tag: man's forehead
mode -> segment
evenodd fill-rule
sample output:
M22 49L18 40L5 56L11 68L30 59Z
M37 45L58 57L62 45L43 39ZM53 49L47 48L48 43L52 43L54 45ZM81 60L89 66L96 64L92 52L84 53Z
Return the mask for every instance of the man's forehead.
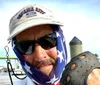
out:
M45 35L50 33L53 32L53 31L50 25L46 24L48 25L41 25L29 28L26 30L25 30L17 35L16 37L24 38L25 37L30 37L28 36L33 35L35 37L36 36L38 38Z

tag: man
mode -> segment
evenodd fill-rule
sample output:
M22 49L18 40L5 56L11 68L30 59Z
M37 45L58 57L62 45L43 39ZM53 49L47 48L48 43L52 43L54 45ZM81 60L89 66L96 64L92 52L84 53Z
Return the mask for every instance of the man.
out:
M15 14L10 21L9 29L10 33L8 40L12 40L12 46L14 51L18 58L23 69L28 77L24 80L20 82L17 82L13 85L35 85L33 84L40 85L60 85L60 79L65 66L67 63L67 54L65 40L61 29L62 23L56 20L52 12L49 10L41 6L37 5L30 5L25 7Z
M59 82L61 75L61 74L65 66L67 61L66 62L67 54L65 46L64 39L64 38L61 32L62 32L59 26L63 25L60 22L56 21L51 11L41 6L37 5L31 5L29 6L28 6L19 11L15 16L13 16L10 22L10 35L8 39L8 40L12 40L12 45L13 49L19 60L22 66L22 67L26 74L31 80L31 81L37 83L35 84L40 84L44 85L48 84L59 84L58 80ZM18 83L17 85L19 85Z

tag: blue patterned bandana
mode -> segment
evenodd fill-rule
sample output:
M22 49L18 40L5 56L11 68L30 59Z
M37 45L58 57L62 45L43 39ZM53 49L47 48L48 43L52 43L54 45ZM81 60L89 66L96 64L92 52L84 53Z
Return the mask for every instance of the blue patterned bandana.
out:
M67 52L66 48L65 39L63 35L62 30L61 31L60 27L59 27L55 29L55 31L57 38L57 53L58 51L57 58L57 62L50 74L50 76L48 76L44 74L35 67L26 61L25 61L23 56L17 51L16 47L13 42L12 40L12 46L14 51L18 58L23 69L28 77L30 77L31 80L36 83L39 84L45 85L54 84L56 85L59 81L62 75L62 71L63 71L65 66L67 63Z

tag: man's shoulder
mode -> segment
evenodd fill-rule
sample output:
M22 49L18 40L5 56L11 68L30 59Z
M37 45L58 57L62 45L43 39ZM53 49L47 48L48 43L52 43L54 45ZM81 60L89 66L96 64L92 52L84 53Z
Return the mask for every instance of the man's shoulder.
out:
M14 85L35 85L35 83L28 77L26 77L26 78L22 80L18 80L14 81Z

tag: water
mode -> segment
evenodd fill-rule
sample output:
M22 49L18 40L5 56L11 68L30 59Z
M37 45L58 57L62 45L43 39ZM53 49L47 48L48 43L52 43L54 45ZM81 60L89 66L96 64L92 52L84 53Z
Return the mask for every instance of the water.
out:
M9 75L8 72L0 72L0 76L8 76Z
M8 72L0 72L0 85L11 85L11 83ZM18 79L14 76L12 75L11 77L14 83L16 80L20 80ZM26 75L19 75L16 77L22 78L26 77L24 76Z
M6 60L7 59L0 59L0 66L7 67Z

